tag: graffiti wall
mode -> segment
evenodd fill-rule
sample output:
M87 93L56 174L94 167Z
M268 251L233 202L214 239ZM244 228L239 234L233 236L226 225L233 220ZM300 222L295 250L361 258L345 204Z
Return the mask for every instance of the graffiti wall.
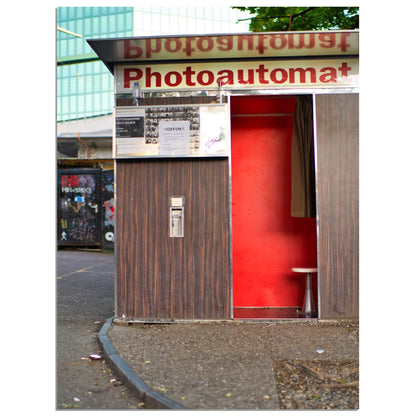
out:
M102 239L104 247L109 248L114 248L114 241L115 237L114 230L114 170L107 170L102 172L102 194L103 220L103 235Z
M101 180L101 169L67 169L63 170L58 170L58 208L57 237L58 245L73 245L92 246L101 245Z

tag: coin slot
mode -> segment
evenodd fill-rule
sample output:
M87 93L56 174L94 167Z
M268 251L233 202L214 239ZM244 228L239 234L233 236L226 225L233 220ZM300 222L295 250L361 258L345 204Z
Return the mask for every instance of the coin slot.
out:
M184 207L170 207L170 237L184 237Z

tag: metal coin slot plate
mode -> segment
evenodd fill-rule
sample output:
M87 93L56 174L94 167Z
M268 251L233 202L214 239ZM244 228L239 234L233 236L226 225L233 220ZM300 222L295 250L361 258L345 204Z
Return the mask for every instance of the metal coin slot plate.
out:
M182 196L170 196L169 199L169 220L170 228L169 232L171 237L184 237L184 206L185 198Z

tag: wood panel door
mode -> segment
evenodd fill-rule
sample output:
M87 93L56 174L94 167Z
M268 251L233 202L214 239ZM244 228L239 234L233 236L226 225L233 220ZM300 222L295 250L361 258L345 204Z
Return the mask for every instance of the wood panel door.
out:
M319 304L319 316L324 319L339 318L358 318L359 306L359 166L359 94L330 94L326 95L315 95L317 159L318 230Z
M190 159L136 160L116 161L116 240L117 252L116 316L140 319L223 319L231 317L230 303L229 206L229 167L227 158L207 159ZM183 237L170 237L169 200L173 196L184 197Z

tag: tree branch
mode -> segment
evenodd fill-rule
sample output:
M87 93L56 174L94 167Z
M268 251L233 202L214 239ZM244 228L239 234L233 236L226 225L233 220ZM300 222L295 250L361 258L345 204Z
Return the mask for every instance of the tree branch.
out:
M288 17L288 15L276 15L271 17L261 16L255 16L247 18L241 19L237 19L237 22L240 22L249 20L253 21L260 20L273 20L283 18L290 18L288 27L290 31L291 22L292 23L294 19L307 13L316 8L317 7L310 7L296 14L292 15L292 12L293 8L291 8L291 13Z
M291 25L294 19L307 13L311 11L317 7L310 7L292 16L291 14L289 22L286 26L286 30L289 31L291 27Z
M297 17L307 13L316 8L317 7L310 7L305 10L294 15L293 17Z

